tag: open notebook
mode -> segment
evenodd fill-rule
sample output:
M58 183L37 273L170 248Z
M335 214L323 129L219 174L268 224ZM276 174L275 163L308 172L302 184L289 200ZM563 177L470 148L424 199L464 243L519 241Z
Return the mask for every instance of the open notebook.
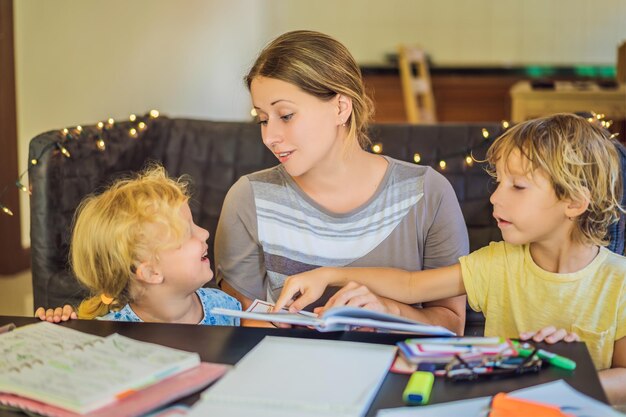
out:
M330 308L319 317L309 312L290 313L287 311L275 313L267 312L259 312L259 307L253 311L243 311L220 308L212 308L211 313L249 319L312 327L322 332L348 330L360 327L366 327L380 330L411 333L421 335L455 336L455 334L444 327L425 324L403 317L360 308L342 306ZM257 304L256 299L253 305Z
M54 416L89 415L139 415L176 398L189 394L204 387L222 375L229 367L225 365L211 364L201 364L198 354L139 341L116 334L104 338L46 322L34 323L0 335L0 403Z

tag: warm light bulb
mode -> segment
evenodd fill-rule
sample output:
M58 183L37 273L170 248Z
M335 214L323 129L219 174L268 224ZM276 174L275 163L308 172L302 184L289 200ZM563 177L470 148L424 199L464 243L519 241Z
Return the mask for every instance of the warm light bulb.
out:
M81 125L77 125L79 126L76 126L76 130L80 133L84 130L83 129Z
M258 115L256 109L254 108L252 108L250 112L250 113L252 117L256 117Z
M421 160L421 155L419 153L415 153L413 156L413 159L415 163L419 163Z
M61 144L57 142L56 144L60 151L65 157L70 158L71 156L70 152L62 145Z
M372 146L372 151L377 154L380 154L382 152L383 148L382 144L381 143L377 143Z
M31 161L30 161L32 165L37 165L38 161L37 159L31 159Z
M446 160L442 160L439 162L439 166L441 169L445 169L447 165L448 164L444 161Z
M159 113L158 110L154 110L154 109L150 111L149 114L151 118L157 118L159 117Z
M109 118L107 121L107 122L109 125L113 125L115 122L113 118Z
M28 192L28 188L18 180L17 179L16 184L17 188L24 192Z
M7 207L2 205L0 205L1 208L4 213L8 215L13 216L13 214L11 210Z
M511 126L510 125L509 121L503 120L501 123L503 128L506 129L507 129Z
M64 128L62 131L62 132L64 136L67 135L68 135L69 131L67 128Z
M138 125L139 130L145 130L147 126L146 123L142 122L141 121Z
M102 130L104 126L104 123L101 121L97 123L97 128L100 130Z
M131 114L129 117L129 119L131 122L135 122L137 117L135 114Z
M96 141L96 146L98 150L103 151L106 149L106 145L104 141L105 140L100 139Z
M485 139L489 137L489 133L487 129L485 128L482 129L482 134Z
M467 155L469 156L466 156L465 161L468 166L472 166L474 161L471 155Z
M137 136L137 130L135 128L131 128L129 131L129 135L134 138L137 138L138 134Z

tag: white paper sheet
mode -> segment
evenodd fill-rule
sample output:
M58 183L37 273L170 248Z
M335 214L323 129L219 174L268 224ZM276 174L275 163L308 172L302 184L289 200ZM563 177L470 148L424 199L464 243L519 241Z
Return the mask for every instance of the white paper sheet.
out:
M244 357L229 373L203 394L202 398L192 409L191 416L217 415L222 416L360 416L364 415L380 386L395 355L395 346L326 340L285 338L268 336Z

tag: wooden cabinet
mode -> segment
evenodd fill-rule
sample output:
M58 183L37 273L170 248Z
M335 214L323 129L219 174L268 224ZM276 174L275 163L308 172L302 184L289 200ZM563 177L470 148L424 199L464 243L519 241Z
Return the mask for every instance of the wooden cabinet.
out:
M475 122L509 120L511 116L511 109L509 91L512 85L524 78L516 75L456 75L440 74L433 73L431 77L435 99L438 122ZM375 104L376 112L374 116L375 121L381 123L399 123L407 121L399 76L391 72L386 73L364 73L364 81L367 89Z
M438 122L488 122L516 119L511 107L512 99L510 92L513 86L520 81L527 81L531 78L517 71L503 71L499 74L487 70L484 75L471 70L469 74L463 74L453 71L442 71L433 70L431 74ZM406 123L407 119L404 107L400 78L395 68L387 67L382 70L362 71L366 88L375 105L374 121L378 123ZM517 119L521 120L548 114L551 108L555 111L589 111L604 112L614 123L610 130L618 135L618 140L624 142L626 138L626 115L624 111L626 104L623 97L624 85L611 92L607 90L598 92L599 95L611 96L610 104L614 106L608 109L603 105L598 105L602 100L595 100L589 109L585 110L585 106L555 106L541 98L525 107L524 116L520 118L518 109ZM557 79L575 81L588 80L601 80L601 78L577 77L570 74L558 74ZM558 95L547 91L547 95ZM588 98L586 103L591 103Z
M508 120L512 119L510 91L514 84L520 81L535 79L567 81L613 81L611 67L578 67L574 66L564 67L511 67L485 66L451 67L431 66L430 70L438 121L443 122L476 122ZM399 72L393 63L386 64L362 65L363 78L376 106L375 121L380 123L407 122L405 113ZM618 121L623 118L618 111L613 117Z
M476 122L509 120L511 116L511 107L509 93L510 87L522 78L518 76L497 76L491 75L481 76L471 75L467 76L455 75L434 75L432 78L436 104L438 120L446 122L458 121L463 122Z
M560 112L570 112L591 111L599 114L603 114L609 119L623 120L626 116L626 84L619 84L614 88L602 89L595 83L556 82L553 89L534 89L528 81L516 83L511 89L512 103L512 120L516 122Z
M370 98L373 100L375 109L374 121L378 123L400 123L407 122L407 118L403 101L403 96L400 79L398 75L388 74L375 74L371 75L363 75L366 90Z

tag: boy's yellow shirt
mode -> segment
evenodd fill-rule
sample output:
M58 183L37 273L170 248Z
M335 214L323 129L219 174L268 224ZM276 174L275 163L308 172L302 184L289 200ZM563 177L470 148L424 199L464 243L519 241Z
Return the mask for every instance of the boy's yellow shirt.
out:
M614 342L626 335L626 258L616 254L603 247L593 261L578 272L565 274L551 273L540 268L532 259L528 245L514 245L503 242L492 242L490 245L460 258L462 273L470 307L477 311L482 311L486 319L485 336L518 337L521 332L538 330L550 325L577 333L587 345L597 370L611 368Z

